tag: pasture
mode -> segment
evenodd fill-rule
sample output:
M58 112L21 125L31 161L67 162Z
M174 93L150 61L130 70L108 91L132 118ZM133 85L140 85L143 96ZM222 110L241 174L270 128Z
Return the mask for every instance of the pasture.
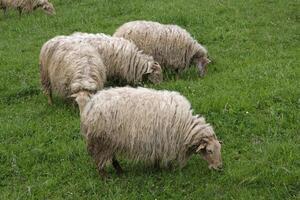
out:
M48 16L39 10L19 18L17 10L9 10L6 18L0 12L0 199L239 199L300 199L300 74L299 1L294 0L260 1L215 1L181 0L167 1L125 0L121 1L111 0L51 0L57 12L55 16ZM186 29L202 44L207 47L210 58L214 61L208 67L208 75L201 80L197 75L195 67L191 67L177 81L172 73L166 73L164 82L158 85L146 84L146 87L178 91L189 99L195 112L204 115L213 126L218 137L223 141L222 152L224 167L222 172L210 171L205 161L198 156L194 155L183 169L163 170L158 171L141 163L136 163L120 158L120 162L126 173L118 177L110 165L107 170L113 177L105 181L99 178L93 161L87 153L83 138L80 133L79 110L55 97L53 106L47 105L47 98L42 94L39 79L38 57L42 44L56 35L70 34L76 31L113 34L116 28L125 22L140 19L149 20L180 25Z

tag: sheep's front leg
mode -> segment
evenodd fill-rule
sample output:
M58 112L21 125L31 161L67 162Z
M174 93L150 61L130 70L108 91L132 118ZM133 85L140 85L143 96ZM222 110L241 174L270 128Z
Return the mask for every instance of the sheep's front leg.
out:
M51 105L53 104L52 94L52 91L51 88L48 92L47 90L48 104Z
M6 7L4 7L0 9L3 9L3 12L5 18L7 15L7 8Z
M22 9L21 7L17 7L17 9L19 12L19 16L21 19Z
M116 171L118 175L122 174L123 172L123 171L120 165L115 156L114 156L112 160L112 164Z
M98 167L98 172L100 176L104 179L109 178L109 174L104 170L106 169L101 168L103 169L99 169Z
M97 165L97 169L100 176L104 179L108 178L110 177L108 173L106 172L105 168L106 164L109 159L101 157L102 156L97 157L95 160Z
M179 80L180 79L180 75L178 74L180 74L180 70L178 69L176 69L175 72L176 76L176 80Z

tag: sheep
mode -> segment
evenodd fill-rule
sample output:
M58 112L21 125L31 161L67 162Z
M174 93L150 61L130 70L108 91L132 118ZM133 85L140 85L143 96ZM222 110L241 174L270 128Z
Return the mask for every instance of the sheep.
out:
M52 91L56 92L60 97L67 98L73 94L82 91L86 91L90 93L94 93L98 90L103 88L106 80L106 69L96 49L84 41L75 40L67 36L57 36L44 44L41 50L39 62L40 66L41 82L44 92L48 97L48 103L52 105Z
M71 35L72 37L84 40L88 42L92 45L97 48L105 66L107 67L107 77L108 79L117 77L126 80L130 84L136 84L146 78L153 83L158 83L162 81L163 77L161 68L159 63L155 62L152 56L149 56L139 51L135 44L129 41L122 38L112 37L108 35L104 34L92 34L76 32Z
M100 175L106 178L107 174L104 168L110 160L118 173L122 173L122 169L116 158L116 154L121 154L136 161L142 161L162 167L166 167L173 163L177 163L182 168L186 163L189 157L194 153L202 155L205 160L209 163L209 168L218 169L222 167L221 150L221 145L216 136L210 124L206 123L204 118L197 115L192 115L191 106L187 99L176 92L166 91L159 91L151 89L123 87L124 88L112 88L99 91L90 98L86 98L86 96L81 94L74 94L75 101L81 105L81 131L84 136L87 143L87 149L89 153L95 161Z
M4 15L6 15L7 8L14 8L18 10L21 17L22 11L30 12L36 9L41 7L45 13L49 15L53 15L55 14L55 10L52 3L51 3L47 0L0 0L0 9L3 9Z
M155 60L159 62L163 67L168 67L176 72L177 72L177 78L179 73L185 69L191 64L195 64L198 68L200 77L204 77L207 70L207 65L210 61L207 56L207 50L200 44L184 29L176 25L167 25L161 24L157 22L147 21L133 21L124 24L119 27L113 35L113 36L118 37L122 37L132 41L145 53L153 56Z

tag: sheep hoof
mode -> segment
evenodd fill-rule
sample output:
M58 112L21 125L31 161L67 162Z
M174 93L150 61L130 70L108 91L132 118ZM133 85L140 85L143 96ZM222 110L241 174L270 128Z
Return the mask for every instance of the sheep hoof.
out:
M110 178L109 174L103 169L98 169L98 172L101 178L105 180L106 179Z
M117 161L115 157L114 157L112 161L112 164L115 169L118 176L122 174L123 174L123 170L120 165L118 161Z
M49 98L48 103L49 105L53 105L52 99L51 101Z
M48 92L47 93L48 99L48 103L49 105L53 105L52 94L52 92L50 91Z
M116 170L117 175L120 176L125 172L121 169L120 170Z

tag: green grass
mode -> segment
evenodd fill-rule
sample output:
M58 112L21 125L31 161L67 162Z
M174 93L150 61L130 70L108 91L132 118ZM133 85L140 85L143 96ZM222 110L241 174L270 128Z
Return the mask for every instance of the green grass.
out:
M166 1L126 0L122 1L110 0L53 0L58 15L52 17L46 16L40 10L19 19L17 11L10 10L8 16L4 19L0 12L0 199L293 199L300 198L300 50L299 24L300 2L295 0L259 1L214 1L182 0ZM198 40L207 47L213 62L209 67L209 72L204 79L199 79L194 67L185 72L177 82L171 74L159 86L146 85L153 88L175 90L180 92L190 100L196 113L202 113L214 127L219 138L224 141L222 152L224 164L224 171L220 173L208 170L206 163L198 156L193 156L184 169L155 171L141 163L134 164L129 160L122 159L121 164L127 173L118 178L111 166L107 168L112 175L111 179L104 181L99 178L92 159L87 155L83 139L80 134L78 111L56 97L54 106L48 106L46 98L40 90L38 62L39 51L43 43L56 35L69 34L75 31L113 33L117 27L127 21L143 19L177 24L187 29Z

